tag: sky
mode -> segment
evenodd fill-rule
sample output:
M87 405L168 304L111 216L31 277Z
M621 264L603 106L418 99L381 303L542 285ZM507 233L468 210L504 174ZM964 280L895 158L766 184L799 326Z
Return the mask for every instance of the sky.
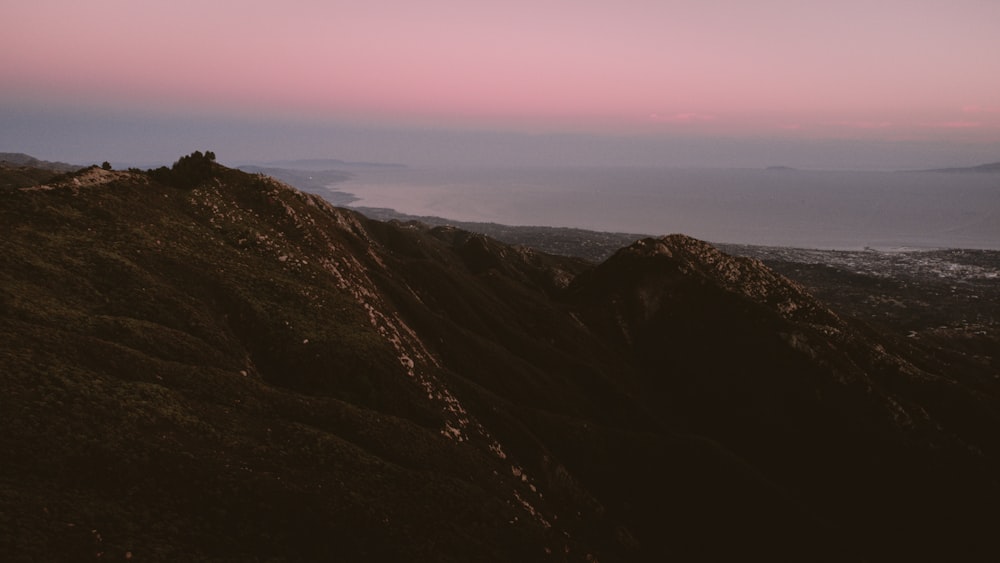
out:
M502 0L196 0L6 0L0 52L0 150L71 162L169 162L195 149L213 149L227 163L296 158L319 158L424 164L747 166L785 165L812 168L895 169L977 164L1000 160L1000 0Z

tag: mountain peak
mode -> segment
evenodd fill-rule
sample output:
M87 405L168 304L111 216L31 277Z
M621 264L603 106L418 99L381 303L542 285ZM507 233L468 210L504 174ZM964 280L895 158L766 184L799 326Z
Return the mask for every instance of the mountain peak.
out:
M608 270L624 269L623 263L627 261L643 260L649 264L650 271L671 271L676 279L684 279L688 283L698 279L701 284L711 284L732 293L737 294L774 310L786 318L804 320L839 327L843 324L835 314L816 300L800 285L778 274L756 259L728 255L707 242L683 234L674 234L659 238L648 238L642 239L623 249L609 260ZM661 285L663 279L657 276L654 284ZM635 270L635 264L627 269Z
M698 252L711 253L715 248L705 242L683 234L671 234L659 238L647 237L636 241L621 251L635 254L648 256L661 255L672 257L676 252L688 254Z

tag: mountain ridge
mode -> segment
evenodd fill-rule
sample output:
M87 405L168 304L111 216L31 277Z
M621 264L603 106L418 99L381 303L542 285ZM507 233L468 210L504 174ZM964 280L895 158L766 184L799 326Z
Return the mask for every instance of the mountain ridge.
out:
M71 172L82 168L81 166L59 162L44 161L24 153L20 153L0 152L0 165L13 166L21 166L49 170L60 172Z
M750 554L787 559L897 559L953 553L958 539L969 554L988 554L989 522L972 519L973 510L996 499L994 433L996 396L908 362L890 340L830 310L758 261L730 257L699 241L678 235L637 241L600 264L510 246L460 229L374 221L264 176L225 168L199 152L157 171L107 171L95 167L30 186L5 187L0 302L3 306L3 447L13 455L0 476L0 500L20 517L0 542L14 556L187 558L303 560L338 556L371 560L659 560L710 560Z

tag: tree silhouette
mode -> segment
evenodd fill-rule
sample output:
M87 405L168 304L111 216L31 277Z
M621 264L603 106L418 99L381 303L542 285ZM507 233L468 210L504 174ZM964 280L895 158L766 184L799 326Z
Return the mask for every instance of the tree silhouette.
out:
M170 168L162 167L151 172L156 180L181 188L192 188L211 177L216 166L214 162L216 157L214 151L207 151L203 153L199 151L195 151L189 155L183 156L174 163Z

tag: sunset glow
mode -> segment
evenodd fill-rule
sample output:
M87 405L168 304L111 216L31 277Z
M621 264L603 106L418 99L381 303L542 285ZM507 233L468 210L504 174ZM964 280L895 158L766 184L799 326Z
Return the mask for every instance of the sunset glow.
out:
M994 60L1000 51L1000 3L966 0L914 2L878 0L825 3L790 0L738 1L536 1L474 2L431 0L421 3L379 0L321 2L310 0L228 2L180 0L160 2L38 0L5 6L6 28L0 39L0 113L8 116L36 110L127 112L158 116L204 116L515 132L535 134L673 135L823 139L851 138L1000 145L1000 70Z

